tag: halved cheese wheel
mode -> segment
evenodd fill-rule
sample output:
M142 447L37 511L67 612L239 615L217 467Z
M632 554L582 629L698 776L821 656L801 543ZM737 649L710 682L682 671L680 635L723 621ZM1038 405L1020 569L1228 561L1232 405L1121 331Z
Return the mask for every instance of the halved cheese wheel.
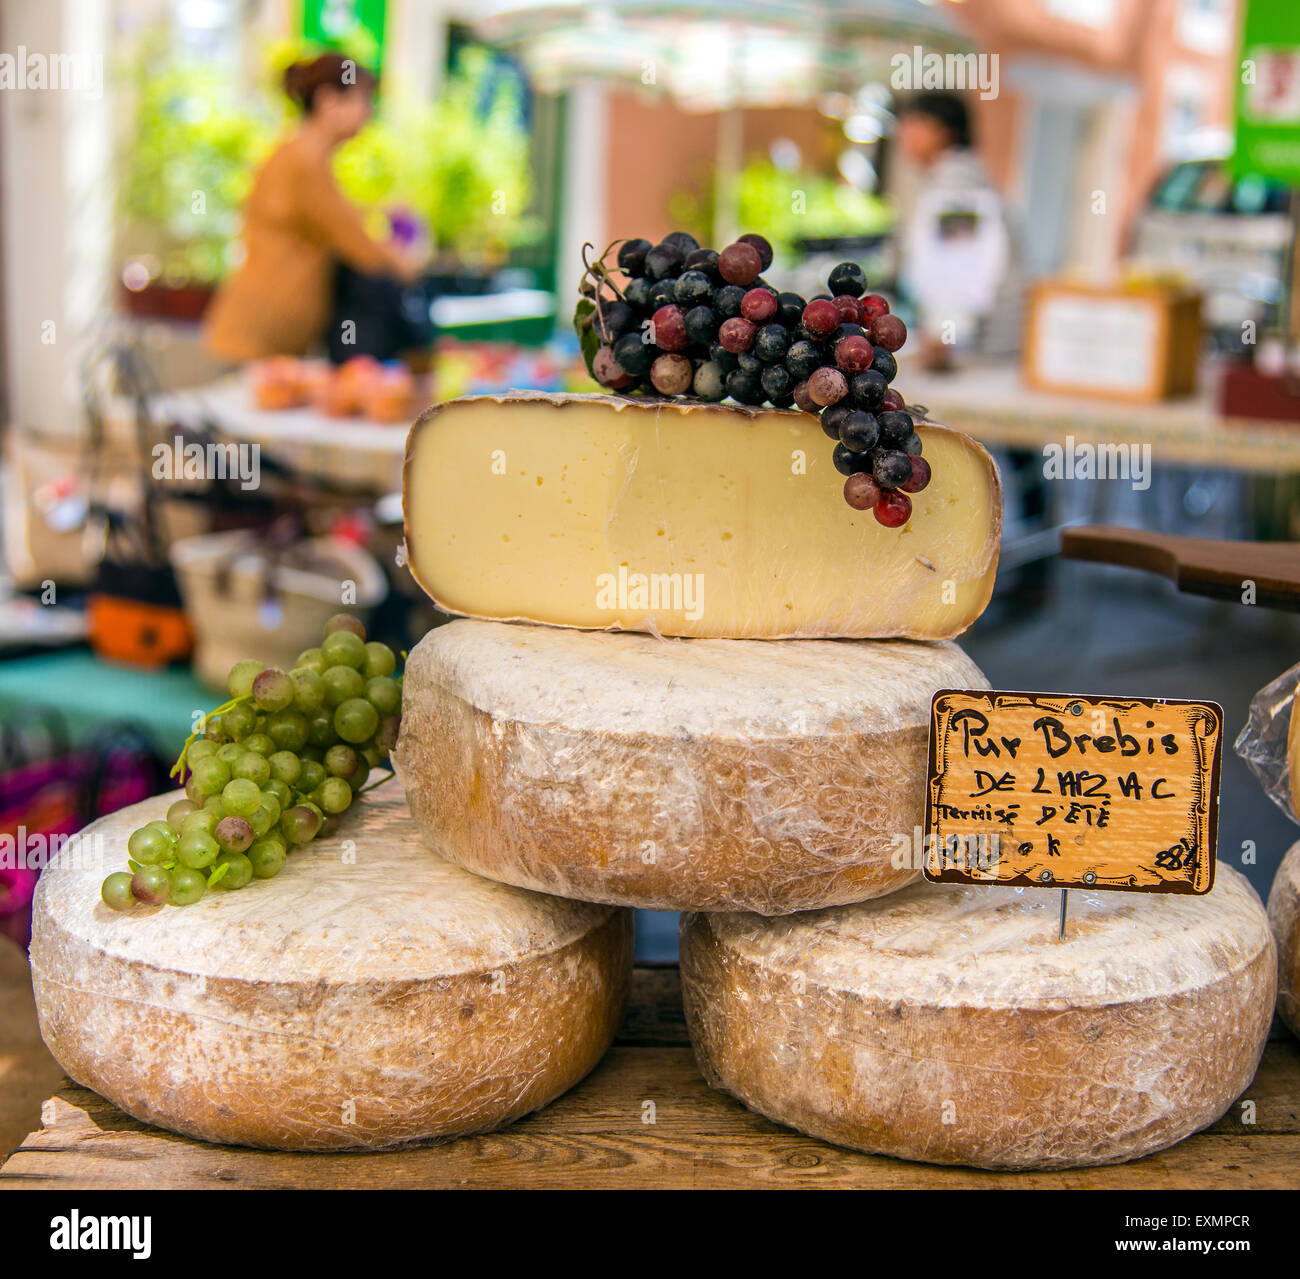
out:
M988 687L977 666L951 642L675 640L464 620L436 628L411 652L405 669L402 730L395 758L415 816L439 853L488 878L577 899L656 909L744 909L774 915L879 896L918 878L930 701L938 687Z
M992 594L1001 542L1002 500L998 470L984 446L959 432L921 420L916 429L934 478L910 499L912 516L901 528L885 528L870 511L852 510L842 497L845 478L832 464L833 447L814 414L680 400L515 392L450 400L427 410L408 436L403 482L405 546L413 579L446 611L486 619L712 638L953 638L979 618Z
M1300 1036L1300 841L1288 850L1278 869L1270 891L1267 908L1269 921L1278 950L1278 988L1277 1011L1282 1020L1296 1035Z
M1011 1169L1118 1163L1166 1147L1219 1118L1252 1081L1271 1022L1276 976L1274 946L1259 899L1241 874L1221 865L1213 892L1203 897L1070 891L1066 940L1058 940L1059 895L1045 890L918 884L880 901L773 920L738 914L685 916L680 931L685 1014L697 1058L708 1081L771 1119L838 1145L925 1162Z
M106 871L124 867L129 831L163 814L174 796L159 796L98 821L46 869L38 886L30 960L44 1041L69 1075L138 1119L208 1141L298 1150L373 1148L492 1129L544 1105L585 1076L610 1044L626 997L632 956L629 913L545 897L482 880L427 853L396 789L364 797L336 835L294 851L280 876L228 893L214 891L190 908L166 906L115 914L100 902L99 888Z

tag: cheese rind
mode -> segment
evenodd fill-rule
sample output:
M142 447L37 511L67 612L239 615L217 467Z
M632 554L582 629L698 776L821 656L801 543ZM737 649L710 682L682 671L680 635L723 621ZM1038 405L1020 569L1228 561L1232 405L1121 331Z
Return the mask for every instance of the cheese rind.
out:
M612 1039L625 1000L631 961L630 914L541 896L487 882L432 856L420 844L400 794L379 792L363 799L338 835L295 850L280 877L230 893L213 892L195 905L113 913L98 900L103 875L124 860L128 832L164 814L172 796L159 796L100 820L43 872L35 905L31 959L38 1014L45 1043L70 1076L141 1120L204 1140L281 1149L375 1148L496 1128L549 1102L591 1070ZM77 847L103 851L103 860L68 855Z
M1300 1037L1300 841L1288 850L1278 869L1269 894L1267 911L1278 954L1278 989L1277 1010L1280 1017L1293 1033Z
M934 480L913 498L913 516L902 529L889 529L845 504L829 441L811 414L684 402L515 393L450 401L429 410L411 428L404 472L406 547L411 573L442 610L474 617L683 636L735 638L951 638L970 626L990 600L1000 547L1001 497L997 468L979 443L935 424L918 427Z
M920 883L879 901L771 920L749 915L686 915L680 928L684 1007L697 1059L708 1081L771 1119L839 1145L925 1162L1011 1169L1079 1166L1124 1161L1166 1147L1219 1118L1251 1082L1268 1035L1276 980L1274 946L1260 902L1241 874L1221 865L1214 890L1204 897L1070 892L1066 939L1057 939L1059 896L1046 891Z
M773 915L878 896L918 878L930 697L940 687L988 687L982 672L955 644L896 641L755 641L674 639L462 620L434 629L410 653L405 670L402 729L394 758L416 817L437 852L488 878L578 899L657 909L742 909Z

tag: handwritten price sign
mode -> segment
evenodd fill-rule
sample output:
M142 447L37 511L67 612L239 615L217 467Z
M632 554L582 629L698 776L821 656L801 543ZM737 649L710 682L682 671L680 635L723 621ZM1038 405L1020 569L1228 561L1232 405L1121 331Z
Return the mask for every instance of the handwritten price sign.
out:
M932 700L924 871L927 879L942 882L1204 894L1213 885L1221 754L1222 709L1213 703L941 689Z

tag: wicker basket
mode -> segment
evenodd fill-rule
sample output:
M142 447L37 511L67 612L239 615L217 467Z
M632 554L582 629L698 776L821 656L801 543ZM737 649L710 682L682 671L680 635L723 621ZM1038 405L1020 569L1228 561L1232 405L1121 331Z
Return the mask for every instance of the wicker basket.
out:
M183 539L173 544L171 554L185 608L195 632L194 670L200 679L216 688L223 688L231 665L251 657L288 670L302 650L319 644L325 622L334 614L346 610L368 621L370 611L384 599L388 588L382 570L367 553L351 544L333 539L304 539L282 552L272 553L246 532L238 531Z

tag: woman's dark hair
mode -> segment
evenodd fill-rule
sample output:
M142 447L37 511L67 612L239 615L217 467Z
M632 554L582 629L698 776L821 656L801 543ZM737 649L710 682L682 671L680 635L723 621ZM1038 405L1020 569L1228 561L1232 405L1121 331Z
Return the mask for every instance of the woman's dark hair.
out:
M934 120L949 132L955 146L964 148L972 145L968 112L965 104L961 98L951 93L936 91L918 92L907 100L902 109L902 115L922 115Z
M314 58L296 61L285 70L283 78L284 92L307 114L311 114L317 92L325 86L342 91L359 86L372 94L377 84L377 76L355 60L336 53L326 53Z

